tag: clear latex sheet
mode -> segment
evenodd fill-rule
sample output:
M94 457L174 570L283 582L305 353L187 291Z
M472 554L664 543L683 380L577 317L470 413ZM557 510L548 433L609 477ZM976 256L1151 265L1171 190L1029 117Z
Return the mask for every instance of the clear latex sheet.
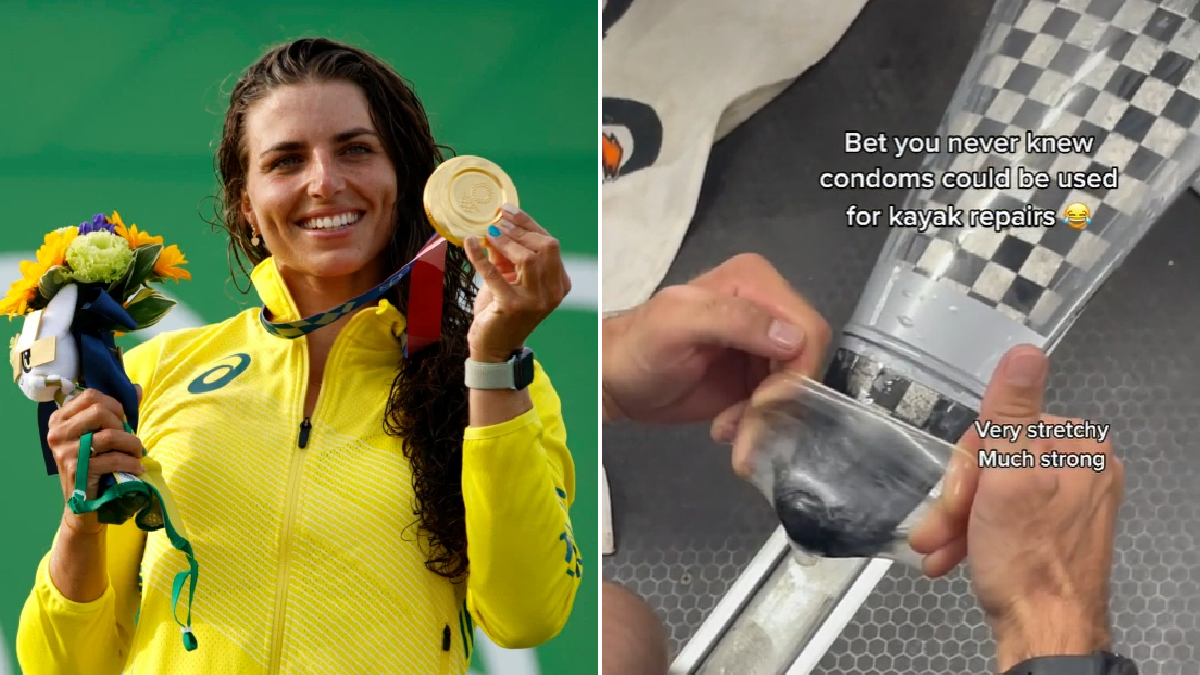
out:
M955 447L845 397L802 376L776 375L757 392L744 420L745 438L753 459L753 481L773 505L800 563L816 558L887 558L920 567L920 558L907 546L908 531L920 520L930 500L935 498Z

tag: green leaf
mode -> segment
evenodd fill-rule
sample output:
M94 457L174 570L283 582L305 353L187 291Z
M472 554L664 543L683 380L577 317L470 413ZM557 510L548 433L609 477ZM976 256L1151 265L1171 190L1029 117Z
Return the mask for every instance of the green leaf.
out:
M129 299L128 305L132 305L143 300L153 296L157 292L152 289L147 287L143 287L133 297Z
M124 277L111 285L108 290L109 295L121 303L140 286L149 279L160 255L163 247L157 244L149 244L137 248L134 252L134 257Z
M39 280L38 291L40 298L47 302L64 286L68 284L73 280L70 270L63 266L55 266L46 271Z
M164 247L158 244L150 244L142 246L135 250L135 259L134 270L131 276L131 288L143 283L150 277Z
M125 309L138 325L139 329L144 329L154 325L160 321L177 303L155 290L148 288L142 288L131 300Z
M126 270L125 274L119 279L111 283L106 290L113 299L123 303L132 291L128 283L136 264L136 257L130 263Z

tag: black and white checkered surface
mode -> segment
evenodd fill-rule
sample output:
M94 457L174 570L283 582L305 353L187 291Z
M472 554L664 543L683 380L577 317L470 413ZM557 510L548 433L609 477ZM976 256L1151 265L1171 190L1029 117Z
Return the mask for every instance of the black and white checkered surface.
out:
M960 85L938 132L946 136L1021 136L1019 151L1012 154L930 154L921 169L938 174L1009 167L1014 178L1018 167L1037 172L1102 172L1118 167L1120 182L1114 190L1028 189L937 189L912 193L905 208L939 209L951 205L965 212L980 209L1021 211L1026 203L1061 214L1067 205L1079 202L1091 207L1091 223L1082 231L1063 226L1002 229L931 228L921 235L913 231L900 254L917 272L985 304L1047 336L1061 327L1070 303L1114 260L1130 250L1200 168L1200 139L1192 132L1200 110L1200 69L1193 67L1200 52L1200 2L1177 0L1027 0L1019 2L998 1L976 53ZM1025 132L1041 136L1075 136L1095 138L1091 152L1064 154L1025 153Z
M824 385L856 399L859 403L881 411L937 438L953 444L959 441L979 414L976 410L911 379L876 360L844 348L837 348L824 377Z

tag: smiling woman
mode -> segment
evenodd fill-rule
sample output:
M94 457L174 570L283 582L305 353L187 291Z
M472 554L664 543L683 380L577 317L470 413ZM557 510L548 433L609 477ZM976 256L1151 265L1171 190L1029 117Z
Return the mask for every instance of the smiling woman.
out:
M66 511L52 550L42 561L18 628L17 653L25 673L337 673L360 672L466 673L476 624L502 648L537 646L558 634L570 614L582 572L569 515L576 477L556 392L524 341L571 289L555 239L525 212L506 204L483 245L472 237L461 250L437 238L423 209L422 188L442 159L419 99L388 65L361 50L325 39L303 39L273 49L251 66L232 91L217 157L222 206L214 223L228 234L232 268L252 264L251 281L266 305L215 325L168 332L139 345L125 356L126 370L142 391L138 437L123 432L121 404L102 396L82 396L63 407L50 422L57 456L65 456L87 429L98 429L95 452L142 447L161 464L204 570L195 594L193 629L200 648L188 653L171 631L174 552L158 532L147 535L132 524L114 526ZM423 350L405 336L418 305L438 318L442 334ZM439 272L392 281L403 264L418 258ZM62 466L63 484L74 484L73 466ZM476 293L475 272L486 284Z
M238 205L243 219L252 225L261 250L270 251L290 287L302 287L300 313L307 316L364 292L387 276L385 252L394 232L397 206L397 174L373 122L365 92L352 82L328 80L279 87L256 103L245 117L245 135L238 149L248 157L245 188ZM432 164L434 157L426 150L424 164ZM420 153L411 153L411 161L421 162ZM420 183L406 187L419 193Z

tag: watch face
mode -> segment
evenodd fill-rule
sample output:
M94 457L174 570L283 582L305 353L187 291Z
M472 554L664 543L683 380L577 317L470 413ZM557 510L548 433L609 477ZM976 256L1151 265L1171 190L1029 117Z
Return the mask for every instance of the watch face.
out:
M535 363L534 353L531 349L525 348L518 354L514 364L514 384L516 389L522 389L530 385L534 379Z

